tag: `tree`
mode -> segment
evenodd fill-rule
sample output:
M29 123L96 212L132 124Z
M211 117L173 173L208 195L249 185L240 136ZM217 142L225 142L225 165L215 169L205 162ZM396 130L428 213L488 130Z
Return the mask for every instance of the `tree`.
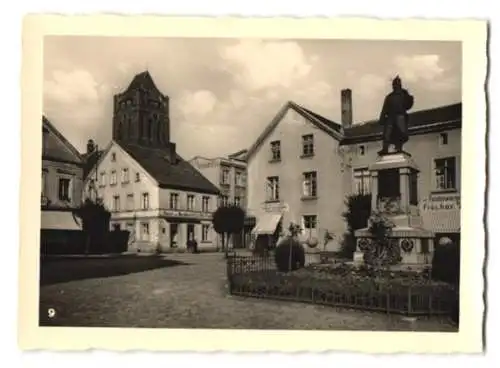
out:
M102 203L97 203L88 198L87 198L81 206L73 212L74 214L82 220L82 229L86 239L85 252L87 255L90 251L91 246L95 246L104 239L104 235L108 233L111 214L104 206Z
M229 241L231 234L241 233L244 227L245 211L240 207L236 205L226 205L220 207L214 212L212 221L214 229L222 238L222 247L225 252L225 258L228 254L228 249ZM225 243L225 237L228 240Z
M347 196L345 201L346 211L341 214L346 222L348 233L344 235L344 239L342 247L342 253L349 257L355 252L356 246L354 234L356 230L364 228L368 226L368 220L371 214L371 194L356 194Z

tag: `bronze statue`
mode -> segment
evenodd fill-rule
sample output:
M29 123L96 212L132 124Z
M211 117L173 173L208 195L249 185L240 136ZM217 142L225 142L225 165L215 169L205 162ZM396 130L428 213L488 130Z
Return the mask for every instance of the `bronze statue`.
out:
M414 103L414 98L406 89L402 88L402 83L400 78L397 75L392 82L393 91L386 96L383 105L380 116L379 123L384 126L383 133L383 146L379 154L387 154L390 145L394 145L396 152L402 152L403 144L408 141L408 117L407 110L411 109Z

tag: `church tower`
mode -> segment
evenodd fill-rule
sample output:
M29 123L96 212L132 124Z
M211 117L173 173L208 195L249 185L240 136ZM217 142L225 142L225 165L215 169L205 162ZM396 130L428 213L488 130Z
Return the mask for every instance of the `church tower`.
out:
M166 148L170 147L170 130L169 107L169 100L168 96L162 94L155 85L148 70L135 76L128 87L125 91L114 96L113 125L113 140L118 142L154 148Z

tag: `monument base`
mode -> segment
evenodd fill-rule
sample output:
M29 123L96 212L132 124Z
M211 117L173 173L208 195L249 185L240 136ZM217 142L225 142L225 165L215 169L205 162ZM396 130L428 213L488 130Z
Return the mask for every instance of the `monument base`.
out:
M391 230L390 241L396 242L401 252L401 264L428 264L432 262L432 256L434 245L434 233L421 228L396 226ZM357 264L364 263L363 256L363 249L373 241L373 237L368 228L356 230L355 234L357 247L353 260Z

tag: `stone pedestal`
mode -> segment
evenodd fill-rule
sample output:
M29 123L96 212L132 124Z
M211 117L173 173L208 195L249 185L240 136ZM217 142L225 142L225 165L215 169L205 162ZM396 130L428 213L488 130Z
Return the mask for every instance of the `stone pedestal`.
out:
M321 257L320 250L317 248L312 248L306 247L305 250L305 265L317 264L321 263Z
M395 226L392 230L390 237L399 246L403 264L419 264L431 262L434 245L434 234L422 228L422 220L420 216L418 205L417 175L419 171L417 166L408 153L401 152L399 153L391 153L380 156L370 167L372 191L372 211L378 211L393 222ZM357 249L353 259L355 263L363 263L363 250L373 239L369 229L365 228L355 231Z

